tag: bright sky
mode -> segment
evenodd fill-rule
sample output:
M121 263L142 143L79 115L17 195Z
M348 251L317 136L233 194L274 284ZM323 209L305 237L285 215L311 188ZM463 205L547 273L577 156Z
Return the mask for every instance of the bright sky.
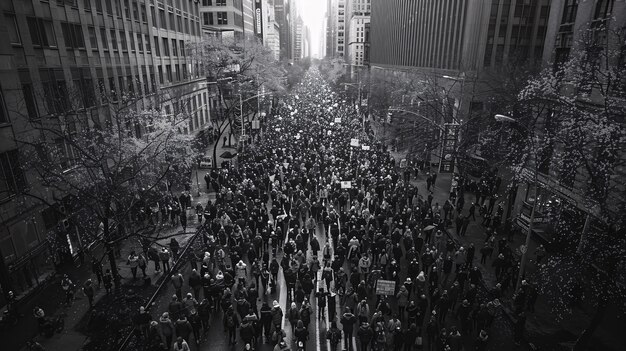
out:
M324 17L327 5L327 0L297 0L298 4L297 6L299 14L300 14L304 22L304 24L310 28L311 36L311 48L313 57L320 57L320 45L323 33L322 33Z

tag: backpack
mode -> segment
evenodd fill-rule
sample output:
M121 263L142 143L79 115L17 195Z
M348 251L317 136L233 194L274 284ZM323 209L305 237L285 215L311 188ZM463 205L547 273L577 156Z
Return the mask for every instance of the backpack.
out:
M327 335L327 339L330 340L331 344L335 345L339 343L341 339L341 333L337 330L330 330L328 334Z

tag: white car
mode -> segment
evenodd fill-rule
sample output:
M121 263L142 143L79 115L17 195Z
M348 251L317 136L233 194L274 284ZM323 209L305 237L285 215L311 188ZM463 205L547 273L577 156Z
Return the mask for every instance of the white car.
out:
M199 168L203 169L212 168L213 166L213 161L212 157L208 156L204 156L200 161Z

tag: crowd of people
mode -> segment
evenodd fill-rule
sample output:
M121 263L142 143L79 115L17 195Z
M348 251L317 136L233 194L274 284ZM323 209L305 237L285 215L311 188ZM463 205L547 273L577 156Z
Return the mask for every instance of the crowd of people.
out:
M202 227L202 250L187 254L191 272L186 278L179 272L170 272L169 259L178 258L180 247L173 237L168 249L144 247L143 253L132 252L128 260L134 278L153 260L155 268L171 275L170 281L175 291L166 310L155 317L144 307L137 311L134 322L146 350L190 350L190 343L202 344L211 328L223 328L230 344L238 344L238 334L243 350L257 349L261 344L271 344L275 350L305 349L313 335L311 325L317 318L323 327L321 340L327 339L331 349L388 350L485 350L490 342L490 328L500 312L500 298L516 283L516 260L505 236L495 234L511 231L510 223L502 223L502 205L496 206L499 183L496 172L487 173L477 182L459 176L445 204L435 203L433 194L436 174L430 175L426 194L410 182L411 174L399 169L384 145L376 141L367 123L350 123L361 116L325 83L317 70L311 68L303 81L282 103L274 117L266 122L256 143L239 154L238 166L210 172L205 179L207 188L216 194L216 200L195 204L195 210ZM494 291L481 291L482 273L475 263L478 259L475 246L460 247L451 236L465 236L469 221L476 221L476 211L487 229L484 247L479 249L481 264L491 260L499 281ZM525 281L514 297L518 322L515 327L515 342L522 340L526 309L532 309L537 291ZM191 208L191 195L175 200L183 208ZM378 285L381 280L393 283L393 291L382 292ZM280 279L286 284L286 301L279 301ZM476 201L465 206L465 192L474 192ZM221 326L211 325L217 317L222 321ZM155 209L146 219L162 211ZM456 233L448 233L454 222ZM168 205L163 216L170 214Z

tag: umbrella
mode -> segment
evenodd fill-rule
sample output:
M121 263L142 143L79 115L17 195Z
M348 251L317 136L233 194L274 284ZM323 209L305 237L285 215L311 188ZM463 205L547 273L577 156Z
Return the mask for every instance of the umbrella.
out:
M430 225L426 227L423 229L426 231L428 231L432 230L436 227L434 225Z
M230 151L226 151L220 155L221 158L228 159L234 158L237 154L235 153L231 153Z

